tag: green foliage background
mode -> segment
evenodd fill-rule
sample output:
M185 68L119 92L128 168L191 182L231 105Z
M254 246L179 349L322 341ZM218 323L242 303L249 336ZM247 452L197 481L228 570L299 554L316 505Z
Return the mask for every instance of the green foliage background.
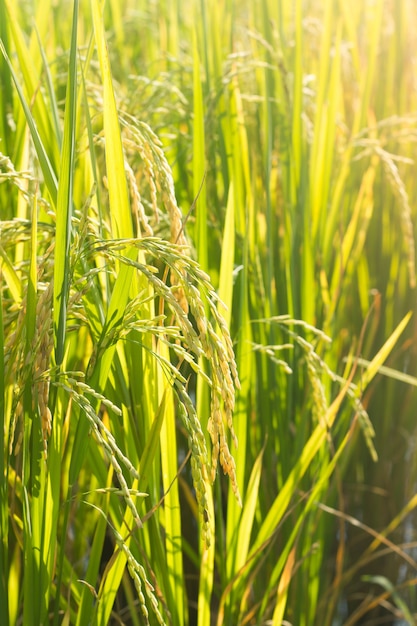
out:
M417 360L415 228L417 199L414 154L417 135L416 12L413 1L281 0L75 0L0 1L0 437L0 623L5 624L169 624L176 625L249 624L340 625L416 622L415 460Z

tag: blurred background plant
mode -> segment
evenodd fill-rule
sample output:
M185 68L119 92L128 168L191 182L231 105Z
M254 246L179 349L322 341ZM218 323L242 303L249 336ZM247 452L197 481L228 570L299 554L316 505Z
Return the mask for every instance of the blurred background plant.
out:
M415 210L417 194L413 157L417 132L414 35L417 24L413 1L277 1L85 0L70 2L0 0L0 151L1 285L0 354L1 484L0 610L3 624L297 624L414 624L416 620L415 461L416 360L415 279Z

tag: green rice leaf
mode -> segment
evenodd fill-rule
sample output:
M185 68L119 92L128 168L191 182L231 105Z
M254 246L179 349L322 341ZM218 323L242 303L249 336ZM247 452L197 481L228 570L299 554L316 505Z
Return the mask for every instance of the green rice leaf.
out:
M368 386L380 369L380 368L388 357L397 343L399 338L410 320L412 313L411 311L405 315L394 331L381 348L369 364L369 365L361 377L361 388L364 389Z
M70 269L71 215L72 217L75 151L76 115L77 87L77 38L78 0L75 0L74 5L73 24L65 108L64 129L57 200L56 229L56 240L54 274L54 317L55 339L55 357L57 365L61 365L64 357L66 329L67 305L69 291Z
M58 185L56 175L52 166L50 159L39 134L36 123L32 115L29 105L28 105L16 74L5 49L3 42L0 41L0 49L6 61L9 68L19 96L31 134L32 138L49 194L54 205L56 205L57 199L57 189Z

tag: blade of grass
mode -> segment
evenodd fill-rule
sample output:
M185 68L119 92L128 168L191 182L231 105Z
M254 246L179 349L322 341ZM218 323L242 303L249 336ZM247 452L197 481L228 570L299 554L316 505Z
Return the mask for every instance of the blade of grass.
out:
M0 50L4 57L9 68L25 114L26 120L30 130L32 138L49 194L54 205L56 206L57 198L57 189L58 185L56 175L47 152L45 148L33 117L29 106L26 101L23 91L19 83L18 78L13 68L2 41L0 41Z
M8 112L6 107L13 101L12 92L12 81L10 72L5 58L2 56L0 59L0 89L2 96L0 100L0 135L3 140L2 150L3 154L12 154L12 139L8 122L7 117ZM9 34L5 0L0 0L0 41L2 41L6 50L10 51Z
M79 1L75 0L73 6L70 51L66 90L63 134L59 173L59 182L57 196L55 253L54 260L53 292L54 312L53 319L55 342L55 363L60 368L65 367L64 357L67 344L67 325L68 303L71 277L70 260L70 250L72 230L73 199L77 121L76 117L77 97L77 38L79 7ZM63 423L66 410L65 401L61 394L54 389L53 404L53 424L48 457L48 479L45 503L45 535L48 539L43 547L43 558L47 568L49 580L53 580L56 564L56 558L58 526L60 512L61 470L63 459ZM64 545L61 545L58 562L58 585L55 600L54 622L56 625L59 614ZM68 508L66 506L64 518L64 529L67 530ZM50 94L52 106L54 109L54 95ZM57 140L60 141L61 134L57 133Z
M0 244L0 267L2 272L2 276L6 283L16 303L21 301L21 293L22 287L18 275L13 266L13 264L6 252Z
M220 268L219 286L218 291L220 299L226 304L226 310L222 313L229 329L231 325L231 319L233 295L233 276L235 253L235 204L233 186L233 181L229 187L223 236L223 243Z
M31 116L36 121L37 131L48 156L48 161L51 165L55 174L57 172L59 160L59 146L56 138L54 134L50 114L46 105L42 91L39 89L40 83L41 57L30 50L26 44L26 40L25 35L22 31L19 20L16 13L17 5L9 0L6 1L8 16L7 22L10 28L19 62L20 69L23 77L23 83L26 89L27 97L31 104L30 108ZM44 171L45 181L50 192L53 186L49 184ZM56 197L51 195L53 202L56 203ZM12 70L13 79L16 84L16 79ZM28 118L27 112L25 111L26 118ZM38 148L35 143L36 148L40 154ZM31 128L32 138L33 133Z
M240 570L246 562L249 550L255 517L259 500L259 489L261 477L263 456L265 449L265 444L253 466L245 495L242 512L237 531L237 544L238 548L233 566L235 572Z
M195 236L198 260L203 270L207 272L208 262L208 249L207 212L206 189L205 184L200 189L201 181L204 180L206 168L204 120L203 94L202 85L200 61L197 44L196 36L195 34L193 44L193 78L193 94L194 98L193 103L194 114L193 125L193 197L198 199L196 203L196 229Z
M48 93L54 127L55 135L59 149L62 150L62 135L58 104L56 99L51 72L41 40L38 30L35 28L38 45L41 56L42 57L43 69L45 73Z
M73 22L65 110L63 143L61 157L59 183L57 199L56 230L56 242L54 270L54 317L55 339L55 359L58 366L62 364L65 346L67 308L69 289L70 272L69 268L70 260L69 256L71 236L71 223L73 195L75 152L76 112L77 92L77 69L76 65L77 53L78 0L75 0L74 5Z
M208 251L208 219L205 177L206 173L206 160L205 127L202 74L200 57L196 31L193 35L193 162L193 196L196 200L196 220L194 237L196 242L197 258L203 270L207 271L209 266ZM210 622L210 608L213 585L214 563L214 546L205 546L201 537L200 542L200 577L198 599L198 626L208 626ZM203 428L206 432L210 414L209 405L209 396L207 384L200 376L197 382L197 412ZM212 492L207 494L209 510L213 509L212 498ZM205 54L206 71L208 66L208 58ZM200 359L200 367L205 368L204 362ZM204 28L204 37L207 36L205 23ZM203 14L206 8L202 7ZM203 52L207 53L206 47Z
M29 624L43 623L47 615L49 582L47 576L43 554L45 542L44 529L44 499L46 479L45 463L42 457L43 451L42 435L39 412L33 409L34 400L32 396L32 375L30 375L25 385L24 394L24 411L25 427L32 437L25 439L27 489L25 530L26 566L24 581L24 591L25 597L33 596L28 611L24 605L24 621ZM37 204L35 195L32 213L32 223L29 276L26 312L26 354L30 355L32 351L36 326L37 276Z
M104 132L106 144L106 159L109 199L112 228L115 238L130 239L133 235L133 230L124 164L124 159L116 101L113 87L109 56L106 42L102 12L102 3L98 0L91 0L95 37L103 87L103 97L104 101L103 118Z
M283 622L289 587L295 562L296 550L295 545L291 550L286 561L280 580L277 591L277 599L272 618L272 626L281 626Z
M382 375L404 383L405 384L417 387L417 377L408 374L404 372L399 371L393 368L382 365L380 365L377 369L374 375ZM369 360L357 357L355 360L359 367L367 368L372 364Z
M8 548L9 526L8 522L9 518L8 508L6 504L8 501L8 473L9 464L6 455L7 442L6 437L6 406L5 401L6 397L5 378L4 353L3 301L2 288L3 277L0 269L0 469L0 542L0 603L7 626L9 623L9 599L8 588L9 566L9 550Z
M169 598L173 622L186 626L189 623L184 600L185 596L183 567L182 558L182 540L180 506L177 476L177 465L178 453L173 392L170 383L161 367L158 367L158 386L161 411L164 415L160 436L161 469L163 490L165 494L164 503L164 514L166 565L170 591ZM169 350L167 345L160 341L158 345L158 352L164 358L169 360Z
M405 315L394 331L381 348L369 364L367 368L361 377L361 388L364 389L369 385L397 343L400 336L411 318L412 313L411 311Z

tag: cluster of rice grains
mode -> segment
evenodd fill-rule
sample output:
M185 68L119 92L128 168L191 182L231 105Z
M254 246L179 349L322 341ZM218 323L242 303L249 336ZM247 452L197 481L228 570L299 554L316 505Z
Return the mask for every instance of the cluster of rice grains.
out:
M204 376L204 371L198 364L199 357L204 355L210 364L210 375L205 377L211 387L211 402L208 429L212 444L211 470L207 470L208 458L204 435L194 406L184 386L176 380L179 403L179 413L188 434L191 455L192 475L197 498L205 543L209 544L210 524L206 495L207 483L215 478L218 462L229 477L233 491L240 504L240 496L236 478L235 462L229 448L226 426L230 431L233 442L237 446L232 420L235 400L235 389L240 387L231 338L225 321L219 311L219 300L208 277L191 257L184 230L183 217L176 200L172 175L159 140L149 127L145 124L126 116L123 121L124 129L124 144L126 151L132 150L143 159L143 171L150 194L150 201L155 221L159 219L158 193L168 218L170 233L170 243L155 237L146 237L137 244L149 254L159 260L163 260L170 271L170 288L166 283L166 275L162 281L143 267L139 268L145 273L155 289L174 313L182 335L182 342L186 350L194 354L192 366L197 373ZM132 197L135 201L139 220L146 235L150 232L149 222L146 217L140 194L132 179L132 173L129 167L127 174ZM189 311L194 316L196 331L189 319ZM180 353L178 346L172 343L173 349Z
M9 434L10 448L9 452L12 452L13 444L16 437L15 454L18 454L23 436L23 428L16 434L17 425L23 416L24 408L24 390L30 380L32 405L29 409L34 414L38 414L41 421L41 427L44 455L47 456L47 443L51 432L52 420L51 412L49 408L50 366L51 355L53 348L52 317L52 305L53 284L51 280L40 293L36 307L36 320L35 331L25 357L22 350L23 346L22 341L18 338L24 336L26 309L26 297L22 302L15 329L8 337L5 345L6 365L7 363L6 378L14 377L14 407ZM16 345L20 345L20 353L16 354L14 349ZM7 357L12 355L11 360Z
M49 379L50 357L53 347L52 324L52 287L47 278L44 284L38 283L40 294L37 301L34 333L29 345L25 341L26 331L27 292L19 303L15 301L9 309L10 315L5 324L5 344L4 348L5 368L5 384L13 380L13 405L9 433L9 450L11 455L15 440L15 453L18 454L23 436L23 429L18 430L18 424L22 420L24 411L23 394L27 384L31 385L32 406L27 408L32 414L37 412L41 421L41 426L44 452L46 456L48 438L50 434L52 417L48 406L49 394ZM29 171L17 171L9 157L0 152L0 184L7 181L17 188L22 197L30 203L33 202L34 193L32 189L37 181ZM31 224L27 219L15 219L8 221L2 221L0 228L3 249L11 248L18 243L27 242L30 238ZM38 281L42 278L44 268L40 267L38 274ZM39 203L44 203L43 199L39 198Z
M237 439L234 432L232 420L235 397L235 387L239 388L239 384L231 339L226 325L216 306L216 295L211 286L208 277L196 266L190 266L196 284L190 279L182 283L184 294L196 323L197 331L189 334L189 326L194 330L190 323L184 325L184 318L188 320L181 307L177 318L183 331L186 344L198 355L204 354L210 365L210 372L208 381L211 387L210 414L208 429L212 443L211 472L207 470L205 439L194 406L184 388L180 395L180 415L188 434L191 453L192 476L202 521L203 534L206 545L210 544L210 521L206 498L206 487L208 478L214 482L219 461L224 473L229 476L233 491L239 503L241 503L236 477L235 462L228 445L226 425L230 431L233 442L237 447ZM206 312L206 305L219 330L216 331ZM196 364L195 369L201 374L205 374Z
M177 205L172 174L164 153L159 139L146 123L140 122L126 114L122 121L125 129L124 144L126 150L132 150L141 157L143 164L143 170L150 196L150 203L155 224L159 224L160 212L158 206L158 191L160 194L162 203L166 210L169 222L170 234L170 242L182 246L185 254L189 254L189 247L185 236L181 211ZM136 215L145 236L151 236L153 232L144 208L140 194L134 179L130 166L127 166L127 176L131 192L133 210ZM185 312L188 313L188 303L181 285L175 272L170 276L174 295Z
M32 397L37 398L39 413L41 424L44 453L46 458L47 452L47 442L51 433L52 421L51 411L48 406L50 379L49 374L50 360L54 343L52 329L52 309L53 281L51 280L45 290L41 294L37 303L36 313L35 354L33 373L33 384L36 388L37 393L32 392Z

